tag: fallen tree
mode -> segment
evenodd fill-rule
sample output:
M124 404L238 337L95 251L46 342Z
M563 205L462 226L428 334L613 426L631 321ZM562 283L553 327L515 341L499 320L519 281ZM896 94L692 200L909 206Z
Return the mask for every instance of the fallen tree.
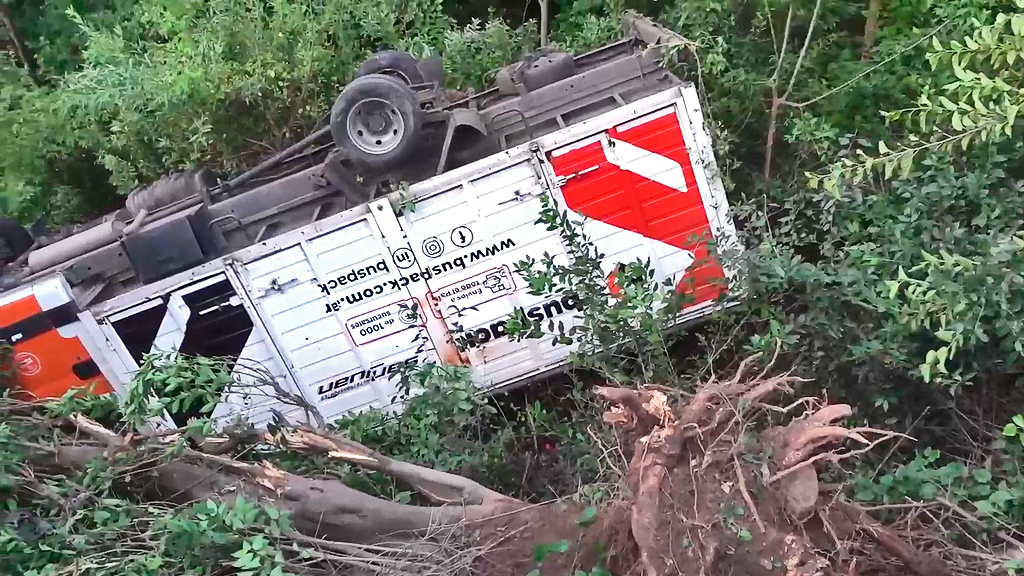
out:
M928 576L972 572L959 555L955 564L921 550L818 481L827 463L838 465L901 434L843 425L853 411L847 405L830 405L808 396L783 407L775 404L800 379L790 374L768 376L770 366L752 375L756 356L743 362L729 380L711 379L690 396L669 388L597 388L593 391L609 404L604 419L633 440L620 451L629 457L622 495L597 512L566 502L530 504L498 493L464 477L392 459L319 426L278 427L233 443L235 455L208 453L209 437L200 442L182 430L163 435L108 428L79 413L55 417L31 403L0 399L0 448L8 481L0 486L15 502L50 502L50 514L31 509L11 521L7 541L23 547L62 526L75 538L74 522L87 523L80 512L84 504L116 495L137 507L162 506L168 511L207 506L223 515L248 502L289 520L266 533L274 553L265 574L377 573L424 574L465 572L522 576L535 569L542 574L573 574L580 570L605 570L624 575L640 570L647 576L736 574L773 575L862 574L865 566ZM335 479L304 477L252 456L254 450L269 448L328 459L382 473L415 490L424 504L403 504L366 494ZM247 575L264 574L241 560L256 558L251 530L243 536L243 549L204 556L211 574L231 565ZM166 525L133 517L120 530L149 543ZM109 479L98 488L81 479L91 476ZM163 563L153 573L176 573ZM67 563L82 568L81 554ZM211 518L198 513L200 526Z

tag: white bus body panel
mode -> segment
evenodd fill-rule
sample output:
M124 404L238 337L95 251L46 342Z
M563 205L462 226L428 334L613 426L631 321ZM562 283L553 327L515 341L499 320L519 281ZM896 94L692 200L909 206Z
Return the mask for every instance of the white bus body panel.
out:
M716 305L717 290L704 283L700 255L707 240L734 245L736 237L694 88L683 85L420 183L409 190L414 206L397 212L386 199L361 206L92 307L98 328L118 368L106 376L123 388L139 364L140 352L197 348L196 338L187 335L206 305L241 333L219 335L240 365L262 365L287 391L301 395L329 420L371 407L387 408L396 396L397 374L404 364L438 362L470 366L481 389L504 387L562 366L571 350L548 339L515 342L503 336L503 322L519 307L533 317L571 325L575 317L572 297L540 298L529 294L524 280L515 272L516 262L548 253L565 260L565 248L558 234L537 223L543 195L550 195L560 208L582 213L584 228L605 255L605 274L618 264L649 259L660 280L697 276L697 301L683 312L688 319L708 314ZM287 413L263 390L248 398L242 393L223 399L215 414L221 423L238 415L259 426L269 421L272 407ZM137 342L144 312L154 307L142 346ZM476 344L466 351L455 345L455 336L470 334ZM693 232L714 236L695 244L684 235ZM733 272L718 268L725 278Z

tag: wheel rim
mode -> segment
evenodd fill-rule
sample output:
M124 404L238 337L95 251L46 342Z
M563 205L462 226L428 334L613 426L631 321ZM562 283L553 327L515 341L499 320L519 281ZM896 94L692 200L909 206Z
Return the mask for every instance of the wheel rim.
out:
M405 123L397 108L386 100L374 98L369 98L358 102L350 111L348 115L346 125L349 138L354 145L362 151L374 155L381 155L392 151L398 147L404 136L405 128Z

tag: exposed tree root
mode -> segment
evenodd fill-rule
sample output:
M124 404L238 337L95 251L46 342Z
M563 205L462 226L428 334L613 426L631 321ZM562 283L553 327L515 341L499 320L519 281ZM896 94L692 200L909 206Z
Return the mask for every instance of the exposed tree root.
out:
M830 513L820 499L817 465L858 455L899 434L864 428L847 428L840 424L853 413L848 405L825 405L802 417L768 427L751 437L757 417L768 413L785 415L808 399L782 409L765 404L773 396L790 391L790 385L801 380L790 373L766 378L769 367L750 379L746 376L756 357L744 359L732 378L724 382L713 380L700 387L684 405L671 407L662 391L646 389L598 388L596 393L611 404L604 420L636 435L628 482L633 495L630 522L644 576L735 574L805 576L850 573L851 565L837 563L823 544L828 541L828 530L811 522ZM912 572L924 576L948 574L948 567L938 558L921 553L862 512L845 520L874 540ZM842 450L849 442L860 448Z

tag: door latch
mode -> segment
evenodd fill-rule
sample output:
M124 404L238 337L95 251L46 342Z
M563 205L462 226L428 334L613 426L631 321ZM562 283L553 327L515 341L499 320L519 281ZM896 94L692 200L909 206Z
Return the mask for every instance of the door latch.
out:
M299 279L295 278L282 282L276 277L275 277L270 280L268 287L263 292L260 296L265 296L272 291L280 293L286 288L297 283Z
M556 177L554 180L554 184L559 187L563 186L568 180L577 177L581 176L594 171L600 168L600 164L598 164L578 171L571 174Z

